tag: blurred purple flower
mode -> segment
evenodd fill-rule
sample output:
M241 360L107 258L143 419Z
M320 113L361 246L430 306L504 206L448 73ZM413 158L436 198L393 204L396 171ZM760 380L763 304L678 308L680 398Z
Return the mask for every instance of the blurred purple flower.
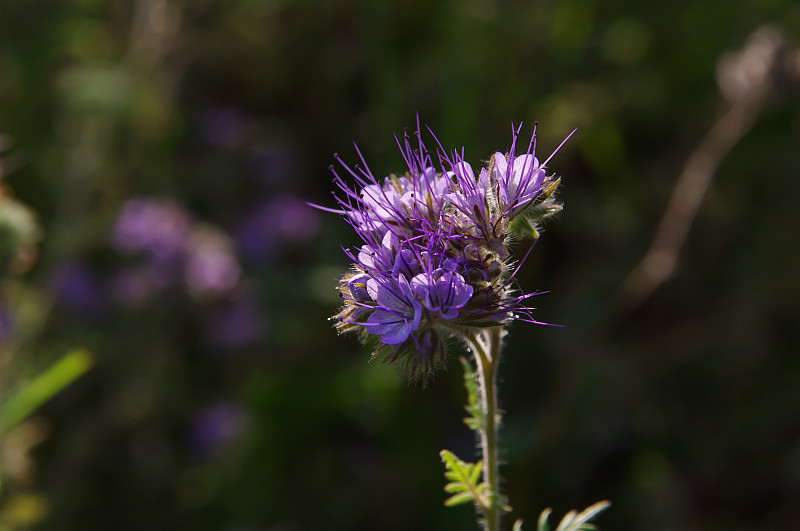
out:
M213 317L206 331L207 339L212 346L225 350L231 350L247 346L259 340L263 335L266 324L263 314L255 301L248 297L242 297L222 306Z
M274 216L275 227L279 235L285 239L297 242L307 241L316 235L320 226L319 214L308 206L306 202L294 197L279 197L272 201L271 209Z
M180 276L180 262L166 263L147 262L138 266L120 270L112 283L112 292L115 299L127 305L137 305L149 300L166 288L174 284Z
M200 125L203 136L211 145L223 148L232 148L242 144L245 139L249 125L248 121L244 115L238 108L224 106L209 109L204 112L202 116Z
M319 232L320 220L318 213L297 197L283 195L272 198L259 204L247 213L240 221L236 231L237 239L246 258L261 263L265 262L276 250L281 241L298 242L305 242L312 238Z
M245 258L259 264L264 264L273 256L278 246L271 225L271 213L266 204L262 204L244 215L235 230L236 238Z
M192 420L189 430L189 444L199 454L206 455L218 452L242 434L247 422L247 411L241 404L231 401L223 401L208 407L197 413Z
M272 184L283 183L292 176L297 174L296 167L296 157L292 149L287 145L275 144L262 144L255 148L251 157L251 166L257 180L265 184Z
M183 208L168 199L152 198L136 198L126 202L117 221L112 240L115 248L123 252L140 252L145 254L146 260L136 267L120 271L114 281L113 292L116 299L127 304L139 304L151 298L179 280L183 281L192 295L202 297L228 294L239 284L241 273L239 262L234 252L234 245L229 236L219 229L210 225L197 223Z
M210 226L202 226L193 232L188 245L188 255L184 273L184 280L191 293L199 296L224 294L234 289L240 281L241 270L237 259L233 251L233 244L226 234Z
M79 262L67 262L57 267L51 279L51 284L60 302L73 311L86 317L96 317L102 312L104 305L103 295L104 291L99 284L97 278L86 265Z
M179 205L169 199L145 198L130 199L124 204L113 232L112 241L115 248L122 252L145 252L158 260L170 260L180 255L192 224L191 216Z
M0 344L1 344L8 340L12 336L15 326L15 321L12 314L4 304L0 304Z

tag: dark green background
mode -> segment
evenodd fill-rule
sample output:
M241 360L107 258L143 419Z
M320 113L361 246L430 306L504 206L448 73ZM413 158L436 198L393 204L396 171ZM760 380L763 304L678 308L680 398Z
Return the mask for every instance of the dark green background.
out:
M377 175L403 169L392 134L414 126L417 112L449 149L463 146L473 165L510 145L511 122L539 123L539 154L547 156L576 125L580 130L548 165L563 178L564 212L549 226L519 277L523 287L551 292L536 299L537 318L566 328L513 324L501 368L505 491L530 531L542 509L551 505L557 516L605 498L615 504L599 521L604 530L765 530L794 528L800 520L800 366L799 309L800 106L796 89L776 95L720 167L682 251L677 273L631 316L614 313L621 282L646 251L683 163L725 107L714 77L721 55L741 48L754 29L771 22L798 45L800 6L791 0L635 1L220 1L4 0L0 6L0 131L12 136L20 164L3 182L38 214L45 233L37 266L24 277L4 281L4 297L23 289L36 300L29 320L42 322L16 354L20 378L70 347L86 347L96 355L97 367L42 410L47 436L30 450L37 466L24 481L6 480L0 511L23 494L38 493L48 502L33 528L52 530L162 529L257 530L474 530L471 508L445 509L440 448L472 458L472 434L460 423L464 395L455 347L449 368L425 388L404 383L393 368L370 363L354 338L337 337L326 318L337 310L336 280L348 263L339 246L356 243L350 228L333 214L312 213L321 225L310 239L284 240L261 263L242 261L249 287L263 309L263 339L235 352L212 353L204 336L206 306L183 294L169 292L135 309L110 304L91 319L52 299L51 276L61 263L79 261L101 278L127 262L108 243L122 202L138 195L175 198L199 220L232 232L241 214L259 198L291 197L332 205L329 166L335 153L355 163L354 139ZM219 401L239 403L248 418L240 434L211 454L193 451L186 434L196 413ZM202 134L204 115L218 108L235 108L247 125L234 146L211 145ZM253 156L266 149L271 156L260 180L253 167Z

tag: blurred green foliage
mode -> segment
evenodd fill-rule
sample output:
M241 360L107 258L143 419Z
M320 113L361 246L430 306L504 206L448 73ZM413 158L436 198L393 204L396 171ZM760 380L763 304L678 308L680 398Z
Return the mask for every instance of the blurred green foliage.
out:
M677 273L632 315L618 315L614 303L620 284L646 250L684 161L725 107L715 80L718 61L766 22L779 27L795 47L800 39L800 7L790 0L677 2L471 0L430 2L229 0L5 0L0 8L0 130L13 145L0 160L4 195L33 209L43 232L37 255L0 283L3 383L26 379L73 347L86 347L96 358L96 366L0 444L4 483L0 517L7 529L427 530L473 528L471 510L445 510L438 450L443 446L468 459L473 435L460 423L464 393L456 359L426 390L404 384L391 368L371 363L353 339L336 337L326 318L337 309L336 280L348 263L340 248L356 238L337 217L295 207L306 201L331 205L329 165L335 152L355 163L354 139L377 174L398 171L402 161L392 137L421 117L449 149L462 146L473 163L509 147L511 122L539 120L539 154L547 156L576 125L581 129L548 165L562 177L564 211L548 227L519 277L523 288L547 290L536 317L567 328L513 326L501 368L505 491L516 509L509 518L533 522L546 506L560 514L603 498L614 503L598 522L603 529L724 530L789 529L800 519L800 360L797 198L800 194L800 102L796 88L777 93L720 168L684 246ZM142 280L148 259L118 232L122 213L134 204L187 223L180 274L159 286L123 285L122 278ZM235 256L236 287L218 292L188 273L204 257Z
M77 350L68 353L46 370L11 396L0 405L0 437L4 436L11 430L27 418L46 401L50 399L67 385L86 372L91 366L91 356L85 351Z

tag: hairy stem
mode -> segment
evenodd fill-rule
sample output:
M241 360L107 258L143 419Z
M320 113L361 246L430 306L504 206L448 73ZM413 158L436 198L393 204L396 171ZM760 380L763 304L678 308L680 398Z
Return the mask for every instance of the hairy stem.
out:
M491 497L489 505L484 510L485 530L490 531L500 531L500 503L496 502L500 497L499 482L498 442L497 437L499 415L497 404L496 379L499 355L504 330L500 327L494 327L473 336L470 342L475 352L478 375L478 381L481 397L481 407L485 421L480 433L483 458L483 478L490 486Z

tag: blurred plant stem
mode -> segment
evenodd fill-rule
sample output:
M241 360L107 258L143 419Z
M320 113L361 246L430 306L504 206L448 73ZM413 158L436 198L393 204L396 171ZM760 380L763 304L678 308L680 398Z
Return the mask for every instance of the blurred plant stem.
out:
M632 313L648 299L656 289L674 274L682 247L716 171L735 145L751 129L769 98L790 86L800 82L800 50L790 48L782 32L765 25L753 32L743 50L723 56L718 63L718 83L723 97L729 104L727 111L717 119L701 142L689 156L677 181L648 251L622 283L618 296L619 311L626 315Z

